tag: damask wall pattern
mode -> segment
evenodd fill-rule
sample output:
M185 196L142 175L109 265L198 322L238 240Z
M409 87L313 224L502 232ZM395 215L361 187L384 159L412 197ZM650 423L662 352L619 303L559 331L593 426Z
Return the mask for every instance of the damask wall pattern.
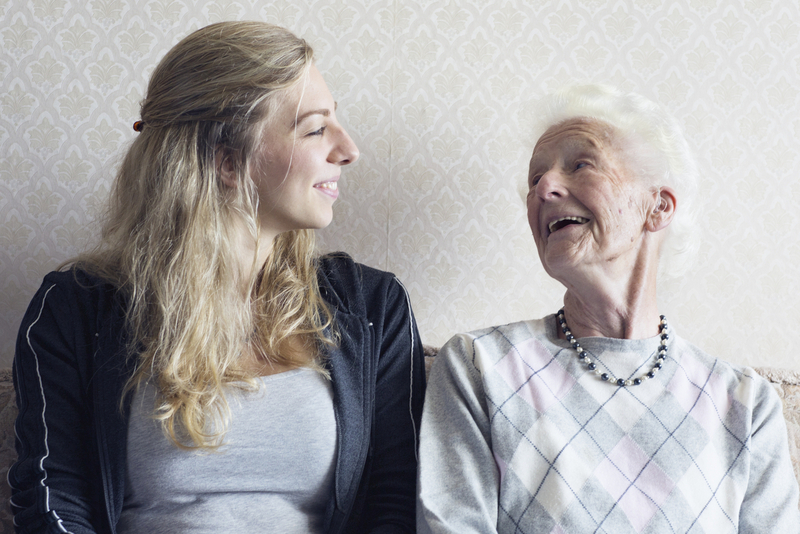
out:
M191 30L219 20L258 19L282 24L313 43L319 66L339 104L339 116L361 149L361 160L344 172L333 225L320 233L322 250L347 250L358 260L396 273L408 289L425 343L440 345L453 333L555 312L564 290L541 270L526 220L522 193L532 142L528 129L538 98L569 83L601 82L636 91L667 106L678 118L696 152L703 179L700 190L702 247L692 274L662 287L662 308L680 333L713 354L744 364L800 368L790 340L800 319L797 276L800 263L800 179L800 6L789 0L502 0L354 1L153 0L137 2L113 0L0 0L0 366L10 365L16 331L25 308L45 273L93 242L98 217L116 165L134 134L131 128L150 73L165 51Z

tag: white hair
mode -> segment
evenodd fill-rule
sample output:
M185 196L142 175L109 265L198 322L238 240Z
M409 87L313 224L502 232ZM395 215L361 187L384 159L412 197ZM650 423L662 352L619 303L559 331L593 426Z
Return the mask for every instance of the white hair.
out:
M656 188L667 186L674 190L677 198L676 211L661 248L659 276L670 278L680 276L689 268L697 249L698 236L696 230L696 198L699 173L692 153L680 127L674 117L659 105L635 93L624 93L612 87L596 84L569 87L542 99L535 109L532 139L538 139L551 127L573 119L587 119L604 123L612 128L614 140L621 144L630 170L639 178Z

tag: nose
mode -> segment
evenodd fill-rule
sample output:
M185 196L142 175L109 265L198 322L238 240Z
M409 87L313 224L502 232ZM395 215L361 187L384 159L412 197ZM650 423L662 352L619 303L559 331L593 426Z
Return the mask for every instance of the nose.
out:
M538 182L535 187L536 196L545 201L564 197L568 193L563 183L562 175L557 168L551 168L540 177Z
M331 152L328 160L332 163L340 165L347 165L356 161L360 154L357 146L344 128L341 128L339 138L334 148Z

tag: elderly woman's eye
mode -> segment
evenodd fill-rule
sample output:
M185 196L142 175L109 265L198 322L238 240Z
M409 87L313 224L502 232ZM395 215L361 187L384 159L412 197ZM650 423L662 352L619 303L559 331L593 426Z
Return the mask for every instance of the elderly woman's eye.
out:
M575 170L579 170L589 165L588 164L587 162L577 162L575 166Z

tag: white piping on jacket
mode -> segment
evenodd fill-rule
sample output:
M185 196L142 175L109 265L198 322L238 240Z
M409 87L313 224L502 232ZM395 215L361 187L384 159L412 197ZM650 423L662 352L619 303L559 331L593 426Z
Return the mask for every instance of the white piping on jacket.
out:
M49 293L56 285L52 285L47 289L43 298L39 313L35 320L31 323L26 331L26 339L29 347L34 357L36 367L36 371L39 383L43 405L41 417L44 429L44 437L45 455L40 459L39 466L43 474L40 485L45 488L45 509L46 513L52 513L56 520L59 528L63 533L71 534L63 525L61 519L55 510L51 510L49 499L49 488L45 482L47 478L47 473L44 467L44 461L49 457L48 430L45 415L47 405L39 363L38 355L31 344L30 335L31 330L41 317L45 304L46 299Z
M396 276L395 279L404 291L405 296L408 309L409 319L409 331L411 340L410 361L410 381L409 404L409 413L411 418L414 440L414 449L415 459L419 462L418 454L417 431L413 413L413 390L414 368L414 318L411 306L410 298L407 290L401 281Z

